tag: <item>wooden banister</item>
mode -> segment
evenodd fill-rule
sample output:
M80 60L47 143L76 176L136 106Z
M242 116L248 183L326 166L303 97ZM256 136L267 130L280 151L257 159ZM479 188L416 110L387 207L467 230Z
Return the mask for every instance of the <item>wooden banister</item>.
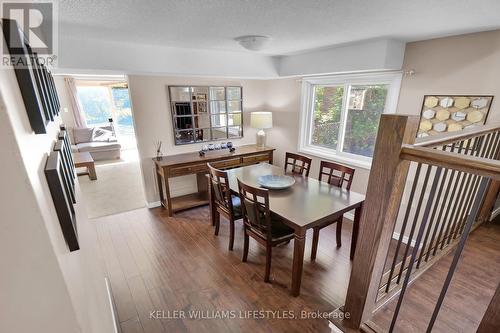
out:
M389 246L403 193L410 162L400 158L400 151L403 144L410 144L414 142L418 125L419 118L414 116L396 115L382 115L380 121L370 174L364 207L360 223L360 230L345 304L344 311L350 315L342 324L348 327L357 328L371 316Z
M492 178L495 179L500 180L500 161L484 158L465 155L423 147L416 147L412 145L404 145L401 149L401 158L407 160L457 170Z
M343 312L350 315L335 323L348 331L359 328L370 319L377 303L377 297L384 268L407 181L410 163L415 161L418 165L414 181L418 182L421 164L425 171L424 184L419 197L419 205L417 209L420 213L421 201L425 196L426 186L431 186L431 193L439 192L438 198L446 182L445 194L441 202L430 195L426 200L423 220L433 220L434 224L431 238L427 248L423 245L428 252L433 251L433 256L456 236L460 236L470 207L468 203L476 196L477 186L487 179L481 177L491 178L494 183L500 181L500 152L496 153L500 148L500 122L462 131L458 133L449 133L415 141L419 118L414 116L400 115L382 115L380 121L363 211L361 219L356 253L354 259L345 304ZM412 238L414 228L419 215L415 213L411 221L412 228L408 237ZM457 205L459 199L468 205ZM468 188L466 192L459 192L462 187ZM429 231L429 226L424 242L426 242ZM456 211L456 205L463 208ZM439 213L435 217L436 209ZM452 221L446 225L447 220Z
M442 133L424 138L417 138L413 145L417 147L435 147L444 145L452 143L461 140L465 140L482 135L494 132L500 130L500 122L496 122L490 124L473 128L465 129L461 131L453 132L448 132Z

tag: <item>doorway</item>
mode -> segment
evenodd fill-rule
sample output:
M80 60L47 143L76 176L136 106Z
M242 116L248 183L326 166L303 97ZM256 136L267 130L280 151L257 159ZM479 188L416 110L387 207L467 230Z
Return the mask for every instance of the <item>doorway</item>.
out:
M91 133L91 142L82 148L87 149L99 149L103 146L118 148L116 153L106 155L100 152L88 151L94 156L96 175L97 179L93 180L86 176L79 176L80 187L86 202L88 217L93 218L114 214L147 206L146 202L135 133L134 121L131 104L128 83L124 77L120 79L88 79L74 78L74 85L76 93L75 97L79 104L80 111L86 125L85 133ZM105 135L103 140L96 141L95 134L101 130ZM76 128L73 133L74 137L80 129Z

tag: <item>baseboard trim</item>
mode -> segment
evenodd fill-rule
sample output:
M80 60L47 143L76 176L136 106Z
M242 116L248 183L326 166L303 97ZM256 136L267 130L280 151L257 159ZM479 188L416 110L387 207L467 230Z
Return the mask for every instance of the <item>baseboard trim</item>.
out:
M161 201L157 201L155 202L147 202L146 204L147 208L151 209L152 208L156 208L161 206Z
M349 219L351 221L355 220L354 219L354 213L352 212L348 212L344 214L344 218Z
M118 319L116 306L114 298L112 292L111 285L109 280L106 276L105 279L105 283L109 304L111 309L112 319L113 323L114 333L122 333L120 323Z
M351 211L344 214L344 217L349 220L352 221L354 220L354 213ZM395 232L394 232L392 236L393 239L399 239L400 235L399 233ZM406 236L404 236L401 243L408 244L409 238ZM415 241L413 238L411 241L411 246L414 247L415 245Z
M500 207L499 207L495 209L494 209L491 214L490 219L490 221L494 220L499 214L500 216Z
M393 232L393 234L392 238L395 239L399 240L400 234L401 233ZM408 244L409 238L407 236L403 236L402 241L402 243L407 244ZM415 247L416 243L415 239L412 239L411 242L411 246L414 247Z

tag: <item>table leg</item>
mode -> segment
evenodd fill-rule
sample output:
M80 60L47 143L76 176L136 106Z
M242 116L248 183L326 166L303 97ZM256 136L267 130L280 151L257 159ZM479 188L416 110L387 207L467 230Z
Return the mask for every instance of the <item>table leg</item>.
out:
M161 206L162 210L166 208L165 207L166 202L164 196L162 181L163 182L162 174L159 171L159 169L156 165L155 170L156 179L157 181L158 191L160 199L160 208Z
M87 166L88 171L90 180L97 180L97 177L95 168L95 164L93 163L92 163Z
M208 189L209 201L210 215L212 226L215 226L216 222L216 213L214 204L213 200L214 200L213 186L212 188L211 180L209 180L208 183Z
M292 296L298 296L300 293L301 280L302 276L304 255L305 242L306 230L299 229L301 230L295 230L294 247L293 263L292 274L292 285L291 292Z
M363 206L362 204L356 208L355 211L353 224L352 235L351 245L350 254L350 259L353 260L356 248L359 230L359 225L361 218Z

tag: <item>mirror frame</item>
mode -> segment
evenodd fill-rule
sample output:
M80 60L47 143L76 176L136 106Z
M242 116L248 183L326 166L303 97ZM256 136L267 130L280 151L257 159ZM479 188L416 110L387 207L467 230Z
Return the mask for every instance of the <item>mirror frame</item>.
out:
M168 97L168 102L170 106L174 144L177 145L182 145L212 142L243 138L243 87L236 85L212 85L208 86L204 85L167 85ZM197 116L193 113L195 100L193 100L193 92L195 88L205 88L208 92L206 100L206 114L209 120L209 128L204 127L202 128L194 127L191 129L178 129L176 125L177 123L177 119L182 117L176 114L176 103L189 103L190 115L184 116L187 118L191 118L192 123L194 124L194 117ZM212 102L221 101L223 100L213 100L211 94L211 88L224 88L225 99L223 101L226 105L226 109L224 113L212 113ZM189 92L189 101L173 101L172 98L173 95L172 90L176 88L188 88ZM214 127L212 124L212 117L218 114L222 114L226 116L226 125ZM193 141L179 142L176 136L178 132L184 132L182 131L190 132L193 137ZM228 88L240 88L240 99L228 99L227 92ZM232 114L240 114L241 121L239 125L233 126L228 126L229 116ZM230 101L239 101L241 108L240 112L229 112L228 105ZM213 138L213 128L223 128L225 127L226 131L226 135L222 138ZM201 130L205 130L210 129L208 140L197 140L196 133ZM229 136L229 127L239 127L239 136Z

